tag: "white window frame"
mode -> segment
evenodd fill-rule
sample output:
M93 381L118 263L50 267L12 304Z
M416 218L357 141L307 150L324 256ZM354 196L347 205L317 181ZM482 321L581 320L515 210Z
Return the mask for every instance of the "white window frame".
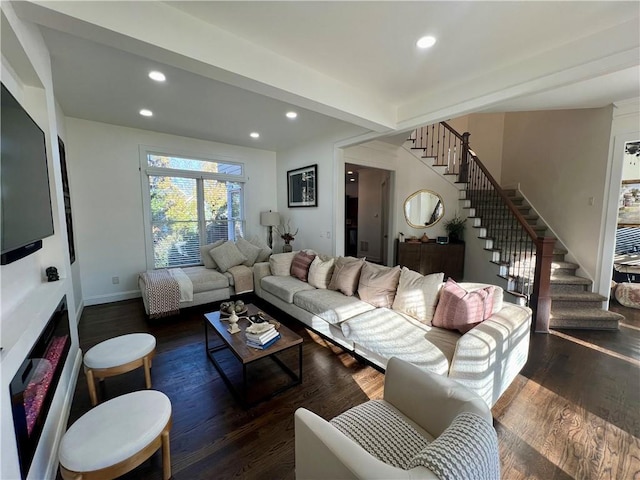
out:
M151 223L151 206L149 176L167 176L224 181L229 181L242 184L240 199L241 221L244 230L246 226L244 188L246 181L244 164L237 159L219 155L211 156L198 153L188 152L159 147L139 145L139 165L142 193L143 214L146 264L147 270L156 269L155 264ZM241 175L234 175L168 168L152 167L148 165L148 155L163 156L238 165L241 169ZM201 233L206 229L206 222L202 205L198 201L198 227ZM204 197L203 182L196 182L199 199ZM229 223L228 228L229 239L233 236L233 227ZM200 234L201 246L204 238ZM229 203L232 198L228 197Z

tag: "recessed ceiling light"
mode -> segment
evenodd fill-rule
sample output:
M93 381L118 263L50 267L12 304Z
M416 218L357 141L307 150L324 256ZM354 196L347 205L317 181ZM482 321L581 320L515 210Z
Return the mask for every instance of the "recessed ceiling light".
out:
M435 37L431 36L424 36L419 39L416 43L417 47L424 49L429 48L435 45L436 41Z
M290 111L286 113L286 117L290 119L294 119L296 118L298 114L294 111Z
M347 174L352 175L353 173L353 171L349 170L351 171L347 171Z
M260 136L261 135L257 132L252 132L251 134L250 132L250 137L254 138L255 139L259 138Z
M355 178L351 178L350 180L351 182L355 182Z
M161 72L157 71L151 71L148 76L152 79L159 82L163 82L166 80L166 76Z
M153 112L151 110L147 109L141 109L139 112L140 115L144 116L149 117L153 116Z

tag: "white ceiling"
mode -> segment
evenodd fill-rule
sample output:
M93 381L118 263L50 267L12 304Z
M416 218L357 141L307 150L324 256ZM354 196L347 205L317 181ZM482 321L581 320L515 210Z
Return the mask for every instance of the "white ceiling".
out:
M52 55L54 90L66 115L139 128L271 150L282 150L308 141L311 137L339 133L346 137L366 132L391 134L424 123L475 111L501 111L597 107L640 95L640 2L209 2L121 2L116 9L113 2L42 2L15 4L21 17L39 24ZM434 34L439 42L430 50L418 51L414 42L424 34ZM168 77L166 84L154 84L145 76L151 68L162 70ZM137 112L143 106L154 111L152 119L141 118ZM296 121L287 120L283 114L292 108L300 114ZM248 138L249 131L260 131L259 141Z

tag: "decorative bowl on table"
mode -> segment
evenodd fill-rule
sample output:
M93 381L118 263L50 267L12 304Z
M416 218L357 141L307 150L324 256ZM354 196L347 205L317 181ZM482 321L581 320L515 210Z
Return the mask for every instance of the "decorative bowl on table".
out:
M244 302L240 300L233 302L234 301L222 302L220 305L220 311L221 315L225 316L229 316L234 311L238 316L242 315L246 313L248 309Z

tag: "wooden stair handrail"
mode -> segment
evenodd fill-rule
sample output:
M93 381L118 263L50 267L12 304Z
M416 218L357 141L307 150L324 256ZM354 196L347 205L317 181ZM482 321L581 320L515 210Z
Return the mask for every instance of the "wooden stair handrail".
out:
M508 206L510 210L527 233L532 240L537 241L539 237L507 195L504 192L497 182L471 149L469 152L478 166L485 175L496 191Z
M466 132L461 135L447 123L443 121L439 122L452 134L461 141L462 149L459 180L468 184L469 156L473 159L493 188L500 196L515 218L535 244L536 248L536 265L534 273L534 279L533 294L530 300L530 305L534 311L534 321L531 329L538 333L548 333L551 305L551 285L550 280L553 251L556 239L552 237L539 237L498 183L469 146L470 133Z

